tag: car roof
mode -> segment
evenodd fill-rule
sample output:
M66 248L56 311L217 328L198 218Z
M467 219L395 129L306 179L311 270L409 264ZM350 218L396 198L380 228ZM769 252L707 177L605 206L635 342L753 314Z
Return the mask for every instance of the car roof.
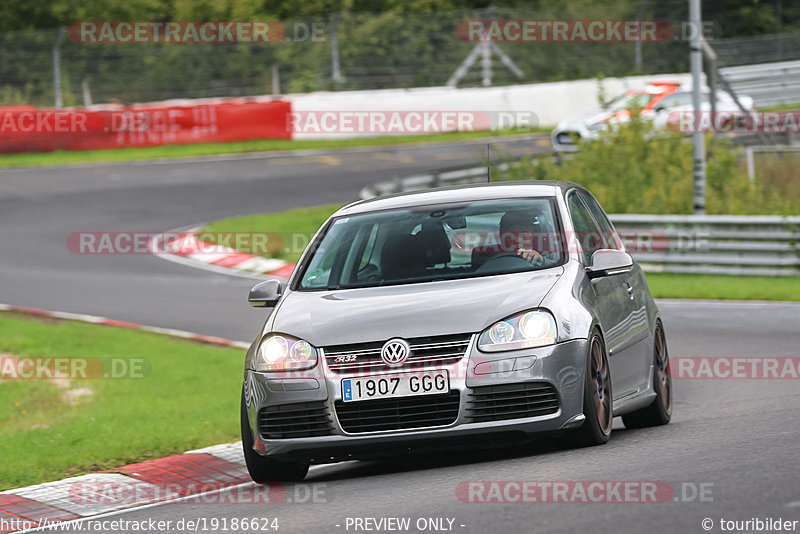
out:
M356 202L342 208L333 215L338 216L346 216L383 210L406 208L424 205L522 197L552 197L563 195L569 190L575 188L586 190L581 186L569 181L553 181L538 180L534 181L521 181L466 185L440 188L394 194Z

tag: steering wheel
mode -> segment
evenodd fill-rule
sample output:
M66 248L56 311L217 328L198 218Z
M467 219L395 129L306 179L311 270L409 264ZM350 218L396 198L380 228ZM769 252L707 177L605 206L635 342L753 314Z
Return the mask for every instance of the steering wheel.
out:
M496 256L497 258L507 256L519 258L526 262L527 263L534 265L538 265L542 263L544 259L540 252L539 256L543 259L532 262L526 259L519 254L509 253L504 253Z
M503 253L494 255L490 258L482 265L476 271L487 271L492 269L491 264L499 262L506 258L513 258L522 262L527 266L533 265L532 263L517 254L511 253Z

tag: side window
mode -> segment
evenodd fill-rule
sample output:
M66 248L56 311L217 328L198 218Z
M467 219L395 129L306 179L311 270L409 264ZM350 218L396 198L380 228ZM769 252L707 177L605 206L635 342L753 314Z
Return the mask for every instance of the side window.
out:
M674 93L663 98L655 107L662 107L668 110L681 106L691 105L692 101L692 97L691 93L682 91L680 92Z
M594 219L599 225L602 232L603 243L606 248L621 250L620 241L605 213L594 198L592 196L581 191L579 194L582 199L594 217Z
M603 241L600 230L596 225L588 209L581 200L576 191L569 192L567 200L571 219L574 227L576 240L580 242L583 252L586 265L590 265L592 253L604 247Z
M311 262L304 275L303 280L303 286L309 288L326 287L331 275L332 269L337 257L340 253L340 247L344 238L344 233L339 225L335 227L329 230L331 237L324 248L319 248L314 255Z

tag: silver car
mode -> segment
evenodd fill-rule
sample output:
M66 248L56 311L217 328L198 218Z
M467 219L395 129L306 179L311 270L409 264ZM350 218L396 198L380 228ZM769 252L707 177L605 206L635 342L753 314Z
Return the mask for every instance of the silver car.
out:
M337 211L315 235L285 288L276 280L263 281L251 289L249 300L254 307L275 307L247 353L241 404L242 445L250 474L255 482L303 479L310 464L390 456L411 451L516 443L547 434L569 448L607 443L615 415L629 428L668 424L672 412L672 391L664 329L641 268L631 259L600 205L587 190L574 183L536 181L460 187L397 195L354 203Z
M649 123L652 129L650 137L669 129L676 133L682 133L677 122L682 112L693 112L691 89L681 89L672 93L660 93L658 87L642 91L630 91L614 99L605 110L586 115L582 114L574 115L561 120L551 133L551 142L554 152L577 152L579 148L578 141L585 140L593 141L599 139L603 133L616 124L626 124L630 119L632 108L641 108L640 117ZM755 111L753 98L746 95L738 95L738 104L731 94L718 90L716 94L715 112L741 113L739 105L750 111ZM701 98L701 114L707 114L712 111L710 91L704 88ZM720 129L724 131L730 126L721 123Z

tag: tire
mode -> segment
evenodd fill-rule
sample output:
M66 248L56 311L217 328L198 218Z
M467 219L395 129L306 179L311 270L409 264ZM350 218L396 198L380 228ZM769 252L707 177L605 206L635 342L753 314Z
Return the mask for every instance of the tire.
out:
M611 385L611 378L607 355L602 337L599 332L595 330L590 337L587 359L583 397L583 412L586 418L581 427L562 436L559 442L562 447L569 448L578 448L606 444L610 438L613 420L613 393Z
M248 420L243 390L241 402L241 430L243 450L247 469L253 481L260 484L265 484L271 482L290 482L304 480L310 466L304 463L283 461L260 455L253 448L253 439Z
M656 397L650 405L635 412L622 416L623 422L628 429L640 428L664 425L671 421L673 398L671 377L670 373L668 352L663 327L659 320L654 337L653 385L656 392Z

